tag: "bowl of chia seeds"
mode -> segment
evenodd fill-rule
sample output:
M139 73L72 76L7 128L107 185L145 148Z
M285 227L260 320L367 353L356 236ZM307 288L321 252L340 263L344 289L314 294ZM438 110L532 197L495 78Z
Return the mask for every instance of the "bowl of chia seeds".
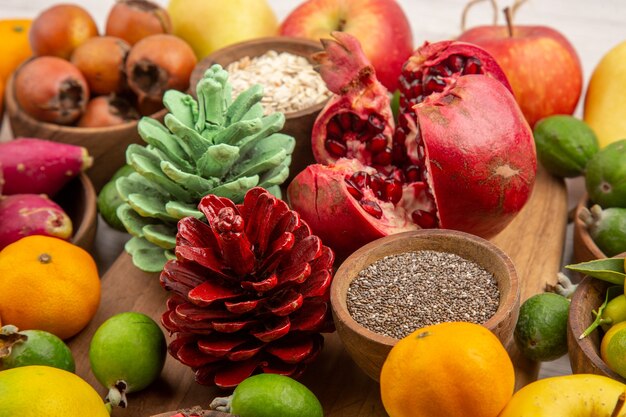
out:
M214 52L198 62L190 78L190 92L195 95L195 87L205 71L215 64L219 64L229 72L229 79L235 95L256 84L261 84L264 88L264 97L261 102L266 113L281 112L285 115L285 123L281 132L293 136L296 140L296 146L293 152L289 179L285 182L286 186L296 174L315 161L312 153L311 140L312 127L317 116L332 94L327 88L319 73L315 70L311 55L323 50L321 42L298 38L281 36L252 39L231 45Z
M336 329L346 349L353 359L369 377L378 381L381 368L389 352L398 340L425 326L442 322L463 321L482 324L494 333L505 346L509 345L518 316L520 304L520 291L518 278L512 261L504 252L487 240L463 232L441 229L424 229L388 236L369 243L353 253L338 268L331 287L331 306Z

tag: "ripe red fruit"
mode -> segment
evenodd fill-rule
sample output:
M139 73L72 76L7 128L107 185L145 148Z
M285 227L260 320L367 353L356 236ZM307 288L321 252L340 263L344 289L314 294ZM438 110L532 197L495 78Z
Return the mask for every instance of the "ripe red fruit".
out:
M106 35L122 38L131 45L150 35L168 33L172 33L172 25L169 15L165 9L158 4L145 0L118 0L111 9L107 17L105 32Z
M130 45L122 39L110 36L90 38L74 50L70 60L81 72L85 77L88 83L90 90L93 94L100 94L119 93L127 89L125 69L125 61L130 49Z

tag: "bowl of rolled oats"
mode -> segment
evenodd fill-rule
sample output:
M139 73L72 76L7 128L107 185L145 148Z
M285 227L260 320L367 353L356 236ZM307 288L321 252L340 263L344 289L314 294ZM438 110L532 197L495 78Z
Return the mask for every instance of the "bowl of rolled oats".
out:
M464 232L442 229L422 229L387 236L369 243L351 254L339 267L332 281L330 295L332 313L337 332L345 348L357 365L371 378L378 382L381 368L391 348L401 339L408 336L420 328L443 322L461 321L481 324L494 333L508 350L514 346L512 337L520 307L520 288L515 268L510 258L490 241Z
M261 84L264 89L264 97L262 103L267 113L282 112L285 116L285 125L281 132L293 136L296 140L296 146L293 152L289 178L285 183L285 187L296 174L314 162L311 145L311 135L313 124L318 114L327 102L331 95L319 73L315 70L311 55L324 49L320 42L297 38L279 36L253 39L228 46L214 52L199 62L191 75L190 84L191 93L195 94L195 87L205 71L215 64L219 64L229 72L229 78L234 96L255 84Z

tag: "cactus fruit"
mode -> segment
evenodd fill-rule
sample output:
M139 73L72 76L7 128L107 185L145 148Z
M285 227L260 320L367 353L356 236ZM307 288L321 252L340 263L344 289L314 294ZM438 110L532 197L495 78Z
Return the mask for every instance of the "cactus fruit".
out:
M295 146L295 138L278 132L283 128L285 119L282 113L264 115L261 103L264 88L256 84L232 100L227 71L217 64L207 70L196 86L198 100L187 94L172 89L165 93L163 102L168 111L163 124L148 117L142 118L138 125L139 134L148 145L131 144L126 150L127 163L136 171L116 181L116 187L124 202L118 209L117 214L126 229L133 237L124 248L132 255L134 265L147 272L160 272L168 259L173 259L178 220L188 216L203 218L203 214L196 208L201 198L208 194L229 198L236 203L241 203L246 192L253 187L263 187L280 198L280 185L288 178L292 152Z

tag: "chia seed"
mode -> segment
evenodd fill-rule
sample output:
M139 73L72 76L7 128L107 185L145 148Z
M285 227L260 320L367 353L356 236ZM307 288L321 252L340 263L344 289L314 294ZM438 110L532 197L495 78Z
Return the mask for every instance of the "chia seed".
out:
M374 332L398 339L402 338L419 328L443 322L462 321L482 324L494 315L499 305L500 293L494 276L474 262L451 253L428 250L423 250L392 255L382 258L362 270L349 286L347 294L347 307L350 314L358 323Z

